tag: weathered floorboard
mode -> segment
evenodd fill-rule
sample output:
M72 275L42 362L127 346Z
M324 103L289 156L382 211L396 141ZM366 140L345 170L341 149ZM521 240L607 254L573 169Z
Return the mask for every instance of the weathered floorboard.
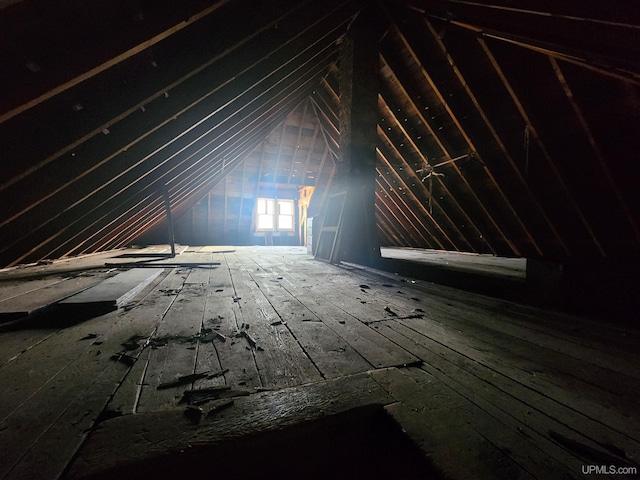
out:
M317 368L326 379L346 374L351 374L369 370L372 366L353 347L337 335L333 331L311 312L294 309L289 305L292 299L291 295L279 288L275 290L266 282L257 283L255 276L247 269L248 276L259 288L266 297L268 304L279 313L270 317L271 322L286 321L285 326L299 343Z
M330 405L311 402L310 411L299 384L309 383L343 406L350 402L327 387L337 381L348 397L386 389L382 402L439 466L457 478L577 478L585 464L638 465L640 454L637 417L638 366L635 334L620 328L597 337L604 327L582 319L538 310L351 265L336 266L314 261L298 247L238 247L233 253L203 252L221 264L205 270L181 267L159 277L127 308L94 318L78 318L77 323L47 323L48 310L32 317L41 320L6 324L0 330L0 381L5 387L0 394L0 478L57 478L90 430L96 431L79 457L89 461L76 464L78 476L142 455L155 455L195 441L200 445L234 436L225 426L239 428L237 435L263 427L251 409L272 406L281 392L292 391L299 417L332 410ZM250 391L250 397L235 398L232 406L195 424L174 407L185 389L224 386ZM204 371L225 373L179 387L156 391L157 385L181 375ZM404 365L404 358L424 361L419 368L379 369L386 364ZM152 448L128 435L149 428ZM99 455L91 446L98 437L106 440ZM286 414L298 415L287 407L270 415Z
M185 284L175 300L170 307L154 334L151 341L155 348L150 355L149 362L140 396L137 412L145 412L177 405L181 398L185 386L162 389L157 389L160 384L175 381L178 377L190 375L194 373L196 361L196 346L202 325L206 298L206 292L203 286L198 284ZM185 387L190 389L190 384Z
M283 307L294 314L306 311L308 315L312 315L328 326L374 366L380 368L410 364L419 359L412 355L360 321L362 304L358 300L333 289L330 293L320 287L322 283L312 271L304 275L300 270L282 269L275 265L266 265L263 257L252 257L265 273L257 273L256 277L261 278L266 290L274 291L273 296L279 298L276 285L290 295ZM386 312L382 309L379 315L383 316Z
M225 254L230 270L240 314L240 332L245 331L244 336L237 339L246 344L254 354L264 388L281 388L299 384L305 380L316 381L322 378L318 365L299 342L289 324L295 321L292 315L286 314L266 296L264 289L256 282L253 273L233 254ZM251 345L254 340L257 345Z
M51 478L59 476L128 370L126 365L110 358L111 353L121 351L122 345L132 334L131 325L124 312L113 311L101 317L96 317L61 331L46 341L33 348L0 370L3 382L13 388L1 396L3 417L0 421L0 441L3 446L3 454L0 458L0 478L36 478L44 476ZM141 293L145 296L152 293L158 282L156 280ZM153 318L147 314L144 318L153 323Z
M147 269L134 268L103 281L99 284L70 297L59 303L63 306L75 306L118 307L125 304L163 272L163 268Z
M486 426L491 420L476 408L474 404L431 376L419 383L410 376L397 369L373 371L371 376L399 401L386 407L387 411L400 423L408 434L426 453L445 474L457 479L475 480L480 478L503 479L520 478L518 479L554 478L559 471L537 466L529 461L526 466L511 459L504 451L514 445L498 438L504 431L491 424L493 431L499 430L499 434L488 438L486 430L481 433L477 431L477 424ZM532 474L535 472L547 475L542 477Z
M227 385L241 386L245 388L256 388L262 386L253 351L246 348L247 344L245 339L236 339L235 335L240 331L241 317L240 309L225 257L220 255L221 265L217 268L211 271L210 281L205 309L203 328L210 328L216 337L212 341L222 370L227 370L223 377ZM203 386L207 384L207 380L202 382Z
M27 316L79 292L96 285L106 278L106 273L95 272L69 277L62 277L34 280L25 284L7 288L0 289L0 321Z
M393 402L394 398L366 373L323 381L303 386L292 387L272 392L257 393L249 397L236 398L232 406L217 414L211 419L195 424L183 415L183 409L175 409L147 414L116 418L100 424L68 473L67 478L74 479L105 472L112 468L134 461L153 458L166 453L179 451L189 446L210 445L247 434L280 429L322 416L330 415L366 405L383 405ZM145 442L129 442L139 435L144 438ZM301 401L306 408L301 409Z

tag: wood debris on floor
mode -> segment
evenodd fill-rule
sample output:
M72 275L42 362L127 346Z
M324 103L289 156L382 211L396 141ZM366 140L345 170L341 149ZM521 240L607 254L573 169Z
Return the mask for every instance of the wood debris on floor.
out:
M5 386L0 394L0 479L58 478L63 474L76 479L118 467L119 462L148 459L192 446L236 437L370 405L384 407L440 473L450 478L582 478L584 465L613 465L628 473L640 464L640 398L640 354L637 349L639 333L478 295L356 266L341 267L315 261L299 247L190 248L181 253L177 268L174 259L151 260L161 268L125 307L66 325L55 321L65 310L35 314L0 326L0 380ZM12 282L0 286L2 298L30 290ZM134 440L141 428L148 432L145 443ZM31 285L45 290L47 282ZM143 277L154 271L145 267Z

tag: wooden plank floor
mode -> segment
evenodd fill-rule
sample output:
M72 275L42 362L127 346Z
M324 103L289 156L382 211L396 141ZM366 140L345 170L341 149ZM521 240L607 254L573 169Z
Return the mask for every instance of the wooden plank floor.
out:
M386 409L448 478L589 478L588 466L615 466L629 473L640 464L640 333L355 266L335 266L313 260L302 247L249 247L191 248L170 261L172 265L202 263L203 267L169 267L124 308L98 317L60 323L55 313L0 326L0 446L0 479L59 478L66 471L69 478L83 478L82 465L97 467L110 424L120 429L113 416L148 422L182 417L170 413L183 408L185 390L214 389L231 397L241 395L268 403L269 394L288 391L287 399L304 399L309 385L335 397L335 381L361 376L384 390ZM82 260L84 268L94 268L111 260L104 255ZM160 442L163 448L184 448L192 433L178 436L185 443ZM244 415L252 399L229 410L227 416ZM287 412L305 409L303 405L286 407ZM118 445L124 460L129 450ZM630 474L610 478L636 478Z
M406 260L412 262L466 272L470 272L499 277L524 280L526 276L526 258L514 258L500 257L488 254L478 254L458 252L449 252L437 250L406 248L386 248L382 247L380 252L383 258Z

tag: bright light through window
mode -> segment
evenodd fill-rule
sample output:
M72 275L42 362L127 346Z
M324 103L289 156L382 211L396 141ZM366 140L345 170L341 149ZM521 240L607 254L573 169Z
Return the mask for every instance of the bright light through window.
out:
M294 200L279 200L263 198L259 198L257 204L257 231L294 231ZM276 212L276 203L277 205L277 215Z
M293 221L293 200L279 200L278 203L279 214L278 217L278 230L281 231L286 231L284 230L292 231L294 226Z

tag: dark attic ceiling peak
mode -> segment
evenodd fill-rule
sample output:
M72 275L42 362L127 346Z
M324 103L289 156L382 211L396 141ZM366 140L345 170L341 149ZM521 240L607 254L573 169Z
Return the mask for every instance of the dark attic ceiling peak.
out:
M0 183L0 266L123 247L152 232L164 232L166 194L175 218L190 216L204 198L219 198L231 182L246 186L249 176L273 183L317 187L316 203L325 198L340 159L340 53L345 35L365 7L388 25L378 43L379 73L375 214L381 244L556 260L640 255L640 168L635 147L640 124L640 13L631 1L593 2L423 0L327 1L241 0L167 2L102 0L97 2L21 0L0 2L0 142L3 168ZM238 215L222 206L225 225L250 218L242 188Z

